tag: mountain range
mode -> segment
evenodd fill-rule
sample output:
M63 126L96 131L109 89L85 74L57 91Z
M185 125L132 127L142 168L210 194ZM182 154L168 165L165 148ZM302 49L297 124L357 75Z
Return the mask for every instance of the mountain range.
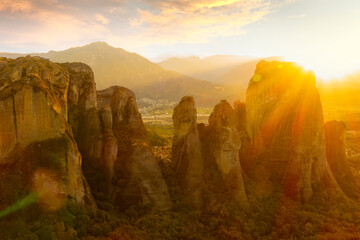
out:
M222 99L233 99L238 92L230 87L225 87L219 84L193 78L180 73L163 69L162 67L135 53L128 52L123 49L113 47L104 42L95 42L84 46L71 48L63 51L50 51L46 53L30 53L26 54L16 53L0 53L0 57L15 58L28 55L43 57L52 61L61 63L70 62L82 62L87 64L93 69L96 81L97 89L103 89L115 85L124 86L133 90L139 99L144 98L148 98L156 100L161 99L177 100L185 95L193 95L201 107L211 105Z
M46 53L30 53L26 54L18 53L0 53L1 57L15 58L28 55L43 57L52 61L61 63L70 62L82 62L89 65L93 70L96 81L96 85L98 90L104 89L115 85L128 87L134 91L138 99L147 98L155 100L163 100L178 101L182 96L189 95L193 96L199 106L210 107L220 100L225 99L231 102L239 99L244 101L248 84L258 63L263 59L268 61L279 60L283 59L279 57L257 58L245 56L221 55L216 55L202 58L195 56L180 58L173 57L156 64L138 54L129 52L121 48L116 48L111 46L104 42L94 42L84 46L71 48L61 51L50 51Z
M162 67L165 69L170 70L184 74L195 78L209 81L216 82L229 71L234 68L240 65L249 62L255 59L251 57L242 56L224 55L215 55L209 57L201 58L197 56L193 56L182 58L173 57L158 63Z

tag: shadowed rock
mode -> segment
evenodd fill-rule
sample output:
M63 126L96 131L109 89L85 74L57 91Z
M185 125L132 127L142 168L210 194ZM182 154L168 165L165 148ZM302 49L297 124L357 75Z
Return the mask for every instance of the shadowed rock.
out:
M246 171L249 176L256 181L260 192L268 192L280 186L285 195L305 202L309 201L315 192L333 189L335 192L339 190L326 160L325 151L325 139L322 106L318 92L315 85L316 79L312 72L306 72L300 67L292 63L274 61L270 62L263 61L258 64L254 75L250 81L246 98L246 106L247 128L251 143L251 159Z
M201 189L203 181L203 176L204 162L201 150L201 145L197 123L197 118L195 105L193 97L185 96L181 100L179 104L174 109L173 117L174 129L174 134L172 150L172 165L179 183L188 201L194 206L198 208L202 206L202 194Z
M112 182L113 195L114 201L123 209L140 202L144 203L151 202L156 209L167 209L171 207L171 203L167 187L148 141L145 127L143 123L141 115L138 110L134 93L127 89L122 87L112 87L98 92L98 108L102 108L101 113L105 140L103 160L108 170L109 174L113 175L112 179L107 181ZM111 171L111 165L113 165L113 169Z
M348 164L346 156L346 145L345 132L346 128L344 122L334 121L330 121L325 124L326 150L326 154L327 160L335 178L343 191L346 195L352 198L359 198L359 182L353 174Z
M68 108L69 122L72 127L72 130L78 146L86 164L90 164L95 167L100 167L103 147L103 138L100 120L97 111L97 106L96 85L94 79L94 75L90 67L82 63L64 63L63 66L67 68L69 72L70 82L68 94Z
M230 104L224 100L214 107L214 109L209 118L209 126L204 128L201 132L203 145L203 155L206 160L206 168L210 168L214 165L216 166L216 170L220 172L222 178L220 184L225 186L220 188L226 192L228 197L240 202L245 203L247 202L247 197L242 176L242 170L239 157L240 150L242 147L242 140L245 133L244 128L245 117L244 104L237 103L234 110Z
M103 192L121 208L125 209L140 202L152 202L155 208L164 209L169 208L171 204L166 185L159 169L147 140L146 131L137 107L134 93L124 87L113 87L97 92L92 70L87 65L80 63L64 64L70 72L69 109L69 119L80 150L84 158L84 167L86 175L90 182L91 186L95 192Z
M103 146L101 166L103 168L106 179L108 191L109 193L113 193L112 192L113 187L111 182L114 176L114 165L116 161L117 157L118 149L118 143L116 138L113 132L112 115L111 109L108 105L103 105L100 111L101 121L102 119L103 133Z

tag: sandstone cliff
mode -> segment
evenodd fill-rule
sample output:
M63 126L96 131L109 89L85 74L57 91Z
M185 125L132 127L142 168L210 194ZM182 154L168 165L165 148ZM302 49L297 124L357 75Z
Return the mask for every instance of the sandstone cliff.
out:
M347 161L346 154L346 150L345 125L343 122L335 121L330 121L325 124L326 148L326 154L327 160L335 178L343 191L347 196L358 199L359 195L359 183L357 178L352 173Z
M72 127L73 134L75 138L80 151L87 164L98 167L101 163L103 138L100 120L98 115L97 106L96 83L95 85L94 75L91 69L88 65L81 63L67 63L62 64L69 72L69 78L70 78L68 94L68 121Z
M92 200L81 170L81 157L70 128L67 122L68 118L68 104L69 74L66 68L62 66L37 57L23 57L15 60L5 59L0 59L0 177L0 190L1 194L0 203L1 208L9 205L21 197L31 192L35 192L45 205L54 205L56 201L72 198L81 203Z
M82 171L82 163L86 177L90 181L93 193L102 192L122 209L141 202L152 202L156 209L168 209L171 203L167 188L159 167L156 162L146 136L146 131L136 104L134 93L125 88L115 87L99 92L100 100L98 105L95 81L91 68L81 63L56 64L38 57L27 57L14 60L0 58L0 189L1 193L0 206L8 206L22 196L34 191L41 197L46 195L50 206L57 200L63 204L67 198L73 198L80 203L93 203L93 199Z
M312 72L306 72L300 67L292 63L274 61L270 62L263 61L258 64L254 75L250 81L247 92L246 101L247 128L251 141L251 156L246 170L248 175L258 182L259 190L267 191L280 186L285 195L306 202L310 200L314 193L326 189L339 190L326 160L325 149L325 138L322 107L319 95L315 85L316 79Z
M103 134L103 152L102 161L108 177L107 182L111 183L113 199L120 208L126 208L139 202L150 202L158 209L167 209L171 207L171 203L167 187L146 136L146 130L141 115L138 110L134 93L126 88L120 87L112 87L98 92L98 109L100 109Z
M193 97L185 96L175 108L172 116L174 125L174 134L172 150L172 165L179 183L189 203L198 208L202 206L202 194L201 189L203 181L204 160L203 159L201 149L201 145L197 123L197 115Z
M134 93L123 87L113 87L97 92L93 72L87 65L79 63L64 64L70 73L69 104L69 120L81 153L84 159L83 163L86 175L95 194L101 192L121 209L125 209L139 202L152 202L155 208L164 209L169 208L171 204L167 188L148 142L144 125L137 107Z
M226 196L240 202L247 203L247 196L245 190L242 174L242 169L239 157L244 137L246 133L244 128L245 124L245 106L237 102L235 110L227 101L223 100L213 108L214 109L209 118L209 126L202 129L201 133L201 137L203 144L203 154L207 168L216 165L216 170L220 172L222 178L220 182L224 186L220 188L227 192Z

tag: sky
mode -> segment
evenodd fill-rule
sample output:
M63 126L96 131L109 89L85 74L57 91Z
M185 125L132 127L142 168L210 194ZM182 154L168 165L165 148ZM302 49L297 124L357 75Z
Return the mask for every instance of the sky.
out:
M360 70L360 0L190 0L0 0L0 52L46 52L50 50L62 50L72 47L85 45L94 41L104 41L115 47L120 47L126 50L137 53L154 61L173 56L187 56L194 55L202 57L218 54L227 54L258 57L281 56L290 61L294 61L315 72L317 76L324 79L339 78Z

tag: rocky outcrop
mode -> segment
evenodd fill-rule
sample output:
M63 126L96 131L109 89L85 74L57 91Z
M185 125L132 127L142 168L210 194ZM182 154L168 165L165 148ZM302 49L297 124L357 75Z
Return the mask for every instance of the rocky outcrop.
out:
M1 191L0 206L6 206L31 191L39 192L39 196L50 196L50 202L59 199L73 198L80 203L94 203L82 171L82 164L94 194L104 193L122 209L140 202L150 202L158 209L168 209L171 203L167 188L159 167L156 162L146 136L146 131L137 107L134 93L125 88L115 87L99 92L99 105L97 98L96 86L91 68L81 63L56 64L38 57L28 57L15 60L0 59L0 151L0 187ZM13 189L20 189L16 193Z
M352 173L346 158L346 141L345 134L346 128L344 122L334 121L330 121L325 124L326 153L327 160L335 178L343 191L346 195L352 198L359 199L359 183L356 177Z
M62 64L69 72L69 79L70 77L68 96L68 121L72 127L72 130L81 154L86 162L86 164L90 164L95 167L100 167L101 163L103 138L100 120L98 115L97 106L97 101L96 86L93 73L91 69L88 65L81 63L67 63Z
M173 116L174 128L174 135L172 153L172 165L179 184L189 202L195 206L200 207L202 203L202 188L208 186L216 191L216 195L226 197L243 203L247 202L247 198L242 177L242 170L239 157L243 139L246 134L245 123L246 117L245 105L237 101L235 109L225 100L215 106L213 113L209 116L209 125L197 124L197 115L193 97L186 96L182 98L179 104L175 107ZM220 179L216 176L220 175Z
M71 198L80 203L91 202L91 197L81 170L81 157L68 122L68 105L69 73L65 67L37 57L23 57L15 60L5 59L0 59L0 184L1 194L0 207L8 206L19 198L31 192L37 193L39 198L45 195L49 205L53 205L52 201Z
M174 134L172 150L172 161L171 163L179 183L189 203L190 203L195 207L201 207L202 203L202 195L201 188L203 184L203 179L204 161L202 156L201 145L197 123L197 114L193 97L186 96L182 98L179 104L175 107L173 115L174 130Z
M221 173L222 179L227 195L240 202L247 202L247 197L242 176L242 170L239 157L240 150L242 147L242 143L245 132L244 126L245 118L245 106L238 102L234 110L230 104L224 100L215 106L214 109L209 118L209 125L207 129L206 137L202 138L206 145L206 149L203 154L207 164L210 161L216 164L217 170ZM206 165L211 165L211 163Z
M146 136L146 130L141 115L138 110L134 93L126 88L120 87L112 87L98 92L98 107L101 113L101 118L103 133L103 153L102 160L106 170L107 181L112 184L113 199L120 208L126 208L140 202L144 203L148 202L153 204L154 208L159 209L167 209L171 207L171 203L167 187Z
M107 105L103 105L100 111L101 118L103 130L103 142L102 157L101 166L105 175L107 186L108 193L112 193L113 187L111 182L114 177L114 165L116 161L117 157L118 149L118 143L116 138L113 132L112 115L111 108Z
M247 128L251 143L251 154L249 166L246 170L248 176L257 182L262 191L274 190L280 186L285 195L306 202L310 200L314 193L324 189L338 191L338 188L326 160L325 151L325 138L322 107L317 89L315 84L316 80L315 75L311 72L307 72L293 63L279 62L275 61L271 62L262 61L258 64L254 75L250 81L246 98L246 108Z

